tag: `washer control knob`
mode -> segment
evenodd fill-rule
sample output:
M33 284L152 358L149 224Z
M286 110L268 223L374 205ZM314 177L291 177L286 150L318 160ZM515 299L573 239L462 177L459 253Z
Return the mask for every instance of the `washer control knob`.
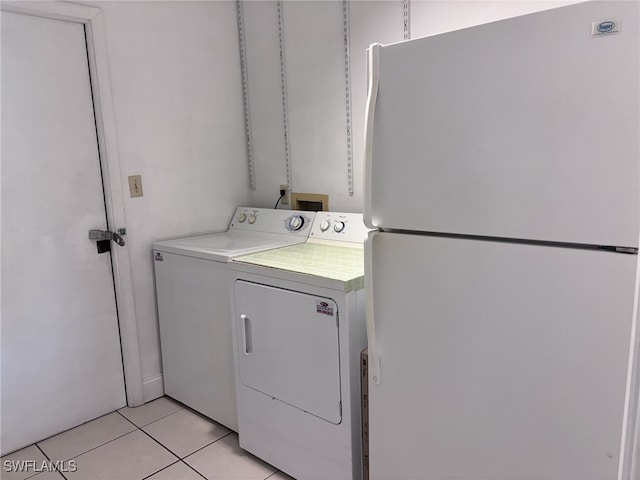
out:
M321 231L324 232L330 228L331 222L330 221L325 219L321 222L320 227Z
M243 223L246 219L246 214L244 213L240 213L237 218L238 222Z
M302 216L296 215L289 218L288 225L289 230L293 231L297 231L301 229L303 227L304 223L304 219Z
M257 219L257 216L254 214L250 214L248 217L248 223L251 224L255 223Z
M345 227L345 223L342 221L336 221L334 225L334 231L337 233L339 233L343 231Z

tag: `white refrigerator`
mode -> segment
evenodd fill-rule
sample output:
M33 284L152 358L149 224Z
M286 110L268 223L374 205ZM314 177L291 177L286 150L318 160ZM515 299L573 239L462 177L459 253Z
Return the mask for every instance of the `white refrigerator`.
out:
M372 479L487 480L594 480L639 478L637 435L638 389L638 252L640 228L640 144L639 7L636 1L582 3L391 45L374 45L368 50L369 90L366 114L365 222L376 230L366 242L367 321L369 348L369 471Z

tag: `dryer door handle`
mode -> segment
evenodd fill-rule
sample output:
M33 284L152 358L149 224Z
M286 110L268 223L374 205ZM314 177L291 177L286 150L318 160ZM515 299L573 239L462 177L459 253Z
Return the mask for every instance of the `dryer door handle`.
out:
M244 354L247 355L251 354L253 351L252 336L251 325L251 321L249 317L245 314L241 314L240 318L242 322L243 333L244 345Z

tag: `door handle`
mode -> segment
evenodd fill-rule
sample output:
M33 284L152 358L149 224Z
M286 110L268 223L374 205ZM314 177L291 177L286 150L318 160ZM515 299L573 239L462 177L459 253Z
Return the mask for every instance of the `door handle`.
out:
M251 322L250 318L246 314L241 314L240 318L242 322L243 329L244 345L244 354L247 355L251 354L253 351L252 339Z
M364 157L365 171L364 194L364 215L363 217L365 225L370 228L377 228L373 224L371 199L372 191L372 169L373 163L372 159L374 118L379 88L379 56L381 45L377 43L370 46L367 50L367 66L368 88L365 113L365 127L364 132L365 136Z

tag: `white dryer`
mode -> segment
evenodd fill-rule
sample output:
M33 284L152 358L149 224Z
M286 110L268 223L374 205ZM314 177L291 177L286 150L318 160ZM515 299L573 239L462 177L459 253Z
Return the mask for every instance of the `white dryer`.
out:
M307 241L315 213L240 207L234 213L229 229L222 233L158 242L153 244L164 385L166 394L225 426L237 431L237 421L227 271L227 260L234 256Z
M361 477L361 448L359 354L366 345L364 313L364 262L362 245L367 233L360 214L318 212L307 243L234 258L229 263L232 297L234 349L240 446L297 479L349 479Z

